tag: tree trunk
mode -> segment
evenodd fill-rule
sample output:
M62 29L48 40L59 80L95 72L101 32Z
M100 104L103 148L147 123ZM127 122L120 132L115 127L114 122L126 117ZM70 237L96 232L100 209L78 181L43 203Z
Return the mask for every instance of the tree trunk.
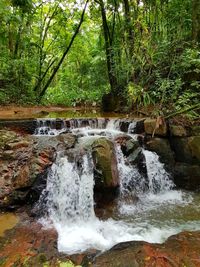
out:
M118 88L118 84L117 79L115 75L115 63L113 47L113 38L114 34L111 36L107 21L107 19L105 7L103 1L104 0L100 0L98 3L100 4L102 20L103 28L105 43L106 56L107 66L109 81L111 89L111 93L115 95L116 93L117 95Z
M192 39L197 42L200 42L200 0L192 0Z
M125 29L127 33L128 37L129 56L132 58L134 50L134 35L133 28L131 24L131 20L130 5L129 0L123 0L124 4L124 8L125 22Z

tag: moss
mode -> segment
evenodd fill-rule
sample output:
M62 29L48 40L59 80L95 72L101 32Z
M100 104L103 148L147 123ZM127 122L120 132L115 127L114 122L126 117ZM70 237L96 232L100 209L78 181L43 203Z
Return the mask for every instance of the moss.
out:
M59 262L59 267L81 267L79 264L78 266L73 264L72 262L68 260L69 261L63 262Z

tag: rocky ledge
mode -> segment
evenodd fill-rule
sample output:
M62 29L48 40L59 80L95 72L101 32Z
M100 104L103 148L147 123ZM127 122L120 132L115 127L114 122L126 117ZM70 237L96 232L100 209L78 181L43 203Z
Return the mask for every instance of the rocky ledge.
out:
M48 167L52 165L55 157L55 152L58 146L62 146L71 147L75 141L75 137L69 134L63 135L62 137L52 138L39 138L28 135L23 135L9 130L1 130L0 133L0 208L13 208L23 203L35 202L38 199L41 192L45 187Z

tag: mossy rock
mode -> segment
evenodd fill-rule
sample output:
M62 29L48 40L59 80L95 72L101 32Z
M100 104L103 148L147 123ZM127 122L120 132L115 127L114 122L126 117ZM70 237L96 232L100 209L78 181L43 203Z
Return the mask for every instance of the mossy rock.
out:
M103 137L94 141L92 145L92 154L96 172L96 178L95 182L97 186L102 187L117 187L119 184L119 175L117 165L117 161L115 153L115 149L113 143L109 140Z

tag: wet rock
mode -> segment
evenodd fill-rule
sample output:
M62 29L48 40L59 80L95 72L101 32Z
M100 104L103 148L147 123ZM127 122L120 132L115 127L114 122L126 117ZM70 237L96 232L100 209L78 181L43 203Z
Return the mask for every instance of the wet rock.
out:
M64 150L68 149L73 148L77 140L77 137L70 133L63 133L57 136L34 136L31 138L35 141L35 145L36 149L41 149L41 148L45 149L46 147L50 147L54 149L55 150Z
M137 140L131 139L126 140L123 144L122 142L121 147L123 153L125 156L129 156L132 153L137 149L140 147L139 142Z
M115 149L113 143L109 140L103 137L94 141L92 145L92 155L94 163L95 169L95 186L97 187L110 188L114 188L119 186L119 175L117 165L117 161L115 153Z
M200 231L196 232L185 232L175 235L171 237L163 244L151 244L146 242L136 241L126 242L118 244L108 251L103 253L95 258L90 266L97 267L148 267L153 266L158 267L187 266L191 266L198 267L199 265L200 245L199 247L200 237Z
M161 136L167 136L167 125L164 119L160 118L161 119L157 118L159 119L146 119L144 122L144 129L146 134L148 134L153 135L153 134Z
M185 163L177 162L175 166L174 177L174 181L177 187L182 188L180 189L195 190L199 190L200 188L200 165L193 165Z
M130 123L130 120L127 119L126 121L126 119L122 119L121 121L120 119L119 126L120 131L124 132L128 132L129 127Z
M57 138L60 142L65 144L65 149L69 149L73 147L74 147L75 144L77 140L77 137L74 135L70 133L66 133L62 134L58 136L57 137Z
M37 121L32 119L31 120L27 119L28 120L24 120L18 119L20 120L1 120L0 123L0 128L4 128L6 127L11 130L16 131L22 132L28 134L33 134L37 126Z
M15 266L42 267L46 266L59 267L64 266L73 267L77 267L86 266L82 264L85 257L86 258L92 258L98 252L95 250L88 250L87 252L78 254L70 255L71 256L58 252L57 243L57 233L54 228L50 228L46 229L39 223L35 219L28 216L26 212L21 212L18 219L18 223L15 228L6 231L5 236L0 238L0 266Z
M173 172L175 162L174 155L174 154L173 150L172 150L168 139L160 138L154 138L148 137L146 143L146 148L149 150L158 154L160 159L162 163L164 163L167 169L168 172L169 170L172 174Z
M147 172L145 158L142 151L142 148L139 141L137 140L132 139L128 138L124 139L119 143L121 146L122 152L126 158L126 160L129 164L137 166L138 169L140 174L144 175L146 178Z
M121 146L121 147L124 146L125 146L126 142L131 139L131 137L125 134L120 134L116 136L114 140L114 142L115 142Z
M119 127L121 131L126 132L138 134L144 133L144 119L139 119L132 121L134 120L128 119L121 119L119 123Z

